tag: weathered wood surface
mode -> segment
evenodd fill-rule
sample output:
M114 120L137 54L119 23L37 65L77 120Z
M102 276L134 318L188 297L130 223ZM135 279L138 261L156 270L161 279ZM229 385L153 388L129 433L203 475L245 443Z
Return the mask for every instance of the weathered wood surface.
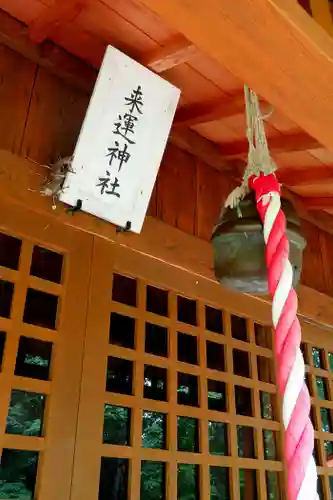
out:
M58 154L65 156L72 154L78 135L89 97L85 92L71 86L9 49L0 46L0 100L2 111L0 123L0 147L42 164L53 161ZM223 200L234 185L227 173L220 172L173 145L169 145L165 154L155 188L152 196L148 214L168 224L198 238L208 241L214 224L218 218ZM309 243L304 256L304 270L302 280L305 284L329 295L333 295L333 268L330 257L333 246L333 237L309 223L305 223L304 228L309 237ZM25 189L13 175L13 189ZM45 170L39 169L39 173L44 175ZM43 177L37 177L39 184ZM49 199L42 202L47 204Z

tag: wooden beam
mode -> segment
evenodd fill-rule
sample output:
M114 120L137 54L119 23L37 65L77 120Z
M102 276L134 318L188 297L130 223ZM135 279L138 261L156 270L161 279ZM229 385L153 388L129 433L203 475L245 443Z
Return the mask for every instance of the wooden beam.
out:
M303 197L302 199L304 204L307 208L307 209L312 211L323 210L332 210L333 208L333 197Z
M225 161L221 154L220 148L216 144L201 136L197 133L189 129L179 130L172 128L169 138L170 142L181 149L186 151L192 154L211 166L220 171L227 171L238 174L236 164L233 165Z
M333 25L332 18L330 10L330 0L309 0L311 12L312 17L333 37Z
M198 54L197 48L183 36L178 36L178 37L165 46L160 48L149 54L140 61L141 63L157 73L161 73L181 64L185 63Z
M248 0L244 1L216 0L193 0L189 1L179 0L141 0L144 5L162 17L168 24L176 29L195 44L200 49L226 67L243 81L247 83L259 94L328 149L333 150L333 103L332 94L333 68L333 39L293 0Z
M321 147L317 140L311 137L304 132L294 133L296 134L281 135L274 137L268 139L269 148L272 153L276 154L294 151L300 151L312 149L317 149ZM222 154L225 159L241 158L247 155L248 149L248 140L241 140L227 143L221 143L220 146Z
M313 166L299 168L295 169L294 167L285 167L277 172L277 176L280 182L289 187L298 187L302 186L303 187L323 184L328 182L331 183L333 182L333 165L332 167L321 165L323 166Z
M0 9L0 43L16 51L22 55L45 68L58 77L63 79L75 87L88 93L92 91L97 76L97 72L91 67L73 56L53 43L49 42L39 45L31 41L28 36L28 27L15 19Z
M298 4L302 6L302 8L306 10L307 13L311 16L312 16L312 13L310 5L310 0L297 0Z
M36 43L41 43L49 37L63 24L73 21L82 11L85 7L85 0L54 0L54 2L51 6L46 8L40 16L30 23L29 28L29 36L30 40Z
M333 234L333 216L319 209L314 214L308 203L309 198L301 197L297 195L284 186L282 189L282 196L292 202L299 216L299 217L303 219L329 234Z

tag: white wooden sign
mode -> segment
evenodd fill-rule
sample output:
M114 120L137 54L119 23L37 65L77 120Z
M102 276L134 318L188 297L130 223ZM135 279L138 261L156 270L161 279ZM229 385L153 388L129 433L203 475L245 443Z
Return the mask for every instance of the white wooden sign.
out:
M130 230L139 233L142 227L179 98L181 92L171 84L116 49L109 45L105 55L75 150L71 171L67 174L60 200L75 207L81 199L82 210L122 227L130 226Z

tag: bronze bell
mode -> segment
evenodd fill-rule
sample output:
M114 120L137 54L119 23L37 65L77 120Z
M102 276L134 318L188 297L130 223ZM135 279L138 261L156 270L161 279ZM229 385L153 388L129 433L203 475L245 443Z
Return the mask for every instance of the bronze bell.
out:
M238 209L223 208L219 221L213 230L212 241L214 253L214 264L215 274L220 284L243 293L262 294L268 294L267 271L265 256L265 247L262 223L256 207L254 193L251 193L240 202ZM296 286L300 278L302 265L302 253L306 245L306 241L300 230L300 220L292 204L286 200L281 200L281 204L287 220L287 235L290 245L290 260L294 270L293 285Z

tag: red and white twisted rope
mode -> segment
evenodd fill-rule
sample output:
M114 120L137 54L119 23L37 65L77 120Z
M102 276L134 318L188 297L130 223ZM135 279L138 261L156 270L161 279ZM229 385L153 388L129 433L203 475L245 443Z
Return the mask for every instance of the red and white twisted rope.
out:
M283 402L283 422L285 429L285 443L284 447L288 481L288 500L318 500L317 487L317 476L316 465L313 457L314 437L314 430L309 416L310 412L310 396L304 381L305 369L303 357L300 349L301 337L301 329L297 314L297 296L292 286L293 270L289 260L289 244L286 234L286 219L281 207L279 184L274 174L264 175L252 176L249 180L249 185L255 192L256 196L257 208L263 223L264 235L266 246L266 259L268 270L268 283L269 291L272 297L272 318L275 331L275 349L277 364L278 383Z
M257 208L263 223L268 273L268 286L272 299L272 319L275 332L274 338L278 384L282 397L283 423L285 430L284 452L287 469L287 480L288 500L318 500L316 464L313 457L314 439L314 431L310 418L310 396L304 381L305 367L300 347L301 339L301 329L297 314L297 296L293 287L293 270L289 260L289 242L286 235L286 219L281 207L280 188L274 172L277 168L270 156L257 95L245 85L245 94L247 129L247 135L249 143L248 163L244 173L243 183L228 196L225 205L232 208L238 207L238 203L252 188L255 192Z

